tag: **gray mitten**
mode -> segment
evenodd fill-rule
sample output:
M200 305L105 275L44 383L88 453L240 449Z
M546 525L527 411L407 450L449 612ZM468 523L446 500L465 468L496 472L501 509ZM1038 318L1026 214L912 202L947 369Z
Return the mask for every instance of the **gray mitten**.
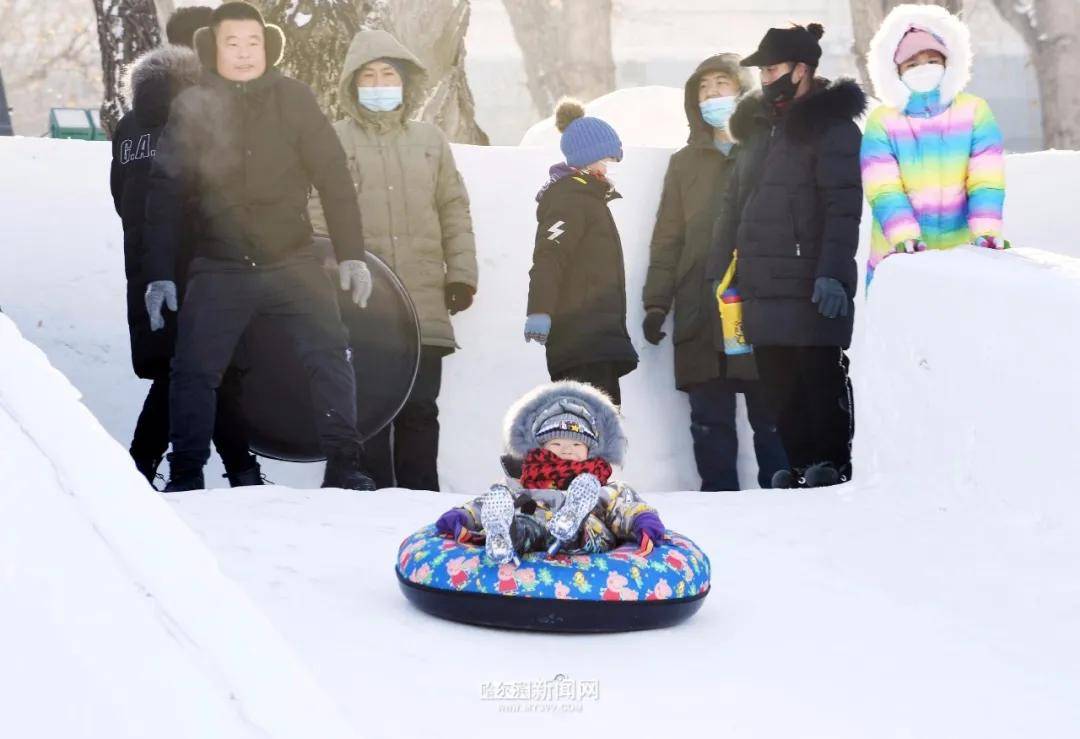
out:
M153 281L148 284L145 296L145 303L149 318L151 331L161 330L165 324L162 309L163 304L175 313L178 309L177 290L175 282L167 280Z
M345 291L350 291L353 302L361 308L365 308L372 292L373 287L371 274L365 262L361 260L344 260L338 266L341 288Z

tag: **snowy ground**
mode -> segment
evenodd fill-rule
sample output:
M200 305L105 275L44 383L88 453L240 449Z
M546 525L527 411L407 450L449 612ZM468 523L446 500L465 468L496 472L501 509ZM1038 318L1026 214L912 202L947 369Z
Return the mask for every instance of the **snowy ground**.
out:
M941 737L1068 737L1080 723L1080 638L1074 628L1080 609L1074 566L1080 553L1077 500L1062 504L1051 521L987 515L977 507L945 507L895 490L848 486L842 490L807 495L754 493L739 495L666 494L654 496L668 524L693 533L714 564L713 589L700 613L680 628L644 634L572 637L498 632L436 621L413 609L399 593L392 567L398 543L419 522L431 520L451 502L446 494L403 492L364 496L269 489L182 495L169 500L218 555L225 573L240 582L299 651L329 692L368 736L452 736L459 727L474 736L549 736L552 731L649 735L675 731L722 737ZM483 683L551 680L560 673L573 680L599 681L599 701L539 702L513 713L515 703L481 700Z
M684 400L670 388L670 345L643 348L643 365L625 386L632 464L623 474L650 493L669 525L692 536L712 558L714 586L700 613L677 629L634 635L561 637L489 631L436 621L412 609L398 591L392 567L400 540L492 478L501 413L516 394L543 378L541 355L518 342L535 189L553 153L545 149L456 149L474 203L482 273L477 307L455 320L463 351L447 362L443 470L452 493L388 491L370 495L276 487L158 497L128 466L125 448L144 385L130 377L123 313L120 232L105 195L105 146L15 139L0 142L1 303L0 320L0 610L9 628L0 631L0 735L24 737L208 737L544 735L559 731L650 734L674 731L733 737L1072 737L1080 723L1080 583L1080 505L1070 471L1079 414L1080 261L1030 250L1000 255L971 250L889 259L878 273L870 305L862 305L856 364L858 484L808 494L761 492L718 494L650 492L692 487ZM1075 254L1069 181L1079 153L1049 153L1010 158L1009 237L1018 244ZM626 241L631 306L643 279L645 251L667 151L634 148L621 172L626 199L614 209ZM599 687L598 700L527 703L482 700L485 684L549 681L559 675ZM276 465L274 478L302 488L319 474L313 467Z

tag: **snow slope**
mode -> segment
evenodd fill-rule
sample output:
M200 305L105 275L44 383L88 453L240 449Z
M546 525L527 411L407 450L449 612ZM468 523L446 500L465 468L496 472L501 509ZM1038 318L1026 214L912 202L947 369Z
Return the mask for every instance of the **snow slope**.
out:
M614 127L625 147L644 147L649 146L678 148L686 143L689 130L684 107L684 89L659 85L620 89L595 99L584 106L588 116L599 117ZM555 127L553 116L535 123L522 137L521 146L545 146L558 148L561 135Z
M219 571L216 559L131 466L126 453L79 402L79 394L33 345L23 339L10 319L0 315L0 482L0 655L0 734L10 737L163 738L226 737L351 737L357 735L264 615Z

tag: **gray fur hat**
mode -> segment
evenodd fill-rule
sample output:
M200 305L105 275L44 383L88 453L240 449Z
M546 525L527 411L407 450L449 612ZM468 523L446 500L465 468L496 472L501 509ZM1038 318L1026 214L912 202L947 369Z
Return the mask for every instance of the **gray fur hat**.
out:
M518 400L508 411L504 425L507 452L520 459L533 449L541 447L545 441L554 438L568 438L585 443L589 448L589 457L601 457L612 464L622 465L627 443L618 410L605 393L587 384L571 381L560 381L539 386Z

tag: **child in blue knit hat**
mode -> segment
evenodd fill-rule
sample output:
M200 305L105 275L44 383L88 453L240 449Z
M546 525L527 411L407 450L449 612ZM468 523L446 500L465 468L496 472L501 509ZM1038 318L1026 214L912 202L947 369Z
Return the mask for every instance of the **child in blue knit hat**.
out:
M586 116L580 103L567 99L558 104L555 115L565 161L549 168L550 178L538 194L537 227L530 280L524 338L545 346L549 375L553 381L568 379L588 383L604 391L617 406L621 404L620 378L634 369L639 361L626 327L626 295L624 263L620 237L607 203L621 197L611 184L612 166L623 159L622 143L614 129L603 120Z

